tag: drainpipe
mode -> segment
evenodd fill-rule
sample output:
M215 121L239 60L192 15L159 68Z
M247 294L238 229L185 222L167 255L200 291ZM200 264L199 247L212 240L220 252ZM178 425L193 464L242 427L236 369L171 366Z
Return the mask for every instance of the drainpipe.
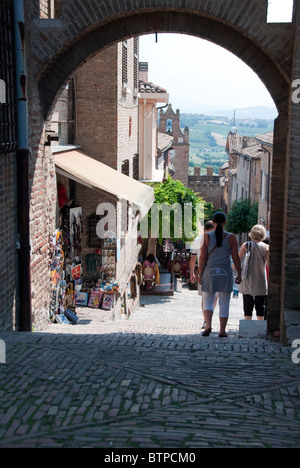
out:
M270 201L271 193L270 195L271 181L270 182L271 174L271 152L265 148L263 144L262 143L262 147L264 151L268 154L268 179L267 192L268 196L267 205L267 228L269 232L270 226Z
M143 170L143 179L146 180L146 162L147 144L147 119L146 115L147 109L147 101L144 97L144 145Z
M29 158L28 135L27 96L27 78L26 67L25 44L25 34L24 5L23 0L14 0L14 21L15 43L16 76L17 98L17 122L18 142L16 154L17 158L18 205L18 220L19 224L18 228L19 238L19 295L17 307L17 326L19 331L32 331L31 292L30 257L30 239L29 216L30 199L29 194Z

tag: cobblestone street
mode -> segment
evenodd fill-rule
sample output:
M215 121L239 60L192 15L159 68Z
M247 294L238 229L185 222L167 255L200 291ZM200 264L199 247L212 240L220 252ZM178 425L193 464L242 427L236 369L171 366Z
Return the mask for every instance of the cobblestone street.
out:
M101 322L101 311L82 309L79 325L51 325L42 333L1 333L0 338L6 343L6 364L0 364L0 447L26 447L105 448L110 450L118 448L176 448L180 450L193 448L250 447L283 448L300 447L300 367L291 361L292 349L263 339L238 338L239 319L243 319L241 297L231 300L231 316L228 327L228 338L218 338L218 318L216 313L213 332L208 339L201 336L202 316L200 312L200 299L195 291L184 290L171 297L141 297L142 306L127 320L119 322Z

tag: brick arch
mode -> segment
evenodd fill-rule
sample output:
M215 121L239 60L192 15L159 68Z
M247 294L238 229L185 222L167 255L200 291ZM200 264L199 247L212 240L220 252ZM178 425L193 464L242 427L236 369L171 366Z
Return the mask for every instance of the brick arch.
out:
M181 33L206 39L230 51L246 63L260 78L270 93L277 107L280 116L275 120L272 177L271 254L269 292L270 304L268 318L268 330L270 334L281 331L281 337L285 340L285 309L299 310L299 248L300 242L299 219L299 152L300 142L299 133L300 111L290 98L292 80L300 74L299 56L300 52L300 1L295 4L294 24L266 25L267 0L229 0L225 3L218 0L135 0L128 1L114 0L90 0L86 3L73 0L62 0L62 21L57 27L49 23L49 29L32 21L32 5L40 0L24 0L27 6L31 39L29 59L31 76L34 80L34 98L29 105L34 112L42 110L46 119L59 92L79 66L102 49L125 38L156 32ZM45 122L38 122L35 138L39 141L40 131ZM36 95L36 84L39 89L39 96ZM181 5L176 8L169 5Z
M179 33L191 35L210 41L230 51L242 60L257 74L268 90L279 112L286 112L290 86L288 64L275 58L271 52L256 39L236 26L218 18L199 13L162 8L154 10L138 10L125 16L116 16L113 21L104 24L94 25L70 41L45 64L39 75L38 81L42 108L45 118L49 111L57 93L78 67L101 49L111 44L130 37L157 32Z

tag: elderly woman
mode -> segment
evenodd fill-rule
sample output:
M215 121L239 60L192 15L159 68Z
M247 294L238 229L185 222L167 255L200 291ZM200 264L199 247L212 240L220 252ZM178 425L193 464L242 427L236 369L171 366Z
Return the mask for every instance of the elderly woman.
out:
M214 309L214 304L216 293L219 293L219 304L220 310L219 314L220 322L220 330L219 337L227 337L226 330L229 314L230 299L233 288L233 272L231 264L231 257L233 261L237 272L236 284L240 284L241 280L241 267L236 237L232 234L225 231L226 217L223 212L216 212L213 217L214 230L205 234L199 264L199 282L202 283L203 299L203 311L206 327L203 336L209 336L212 330L212 320Z
M239 254L240 259L242 260L248 248L250 252L247 277L242 282L240 285L239 290L243 297L243 301L244 315L246 320L251 320L252 318L254 306L256 311L257 320L262 320L266 319L267 298L268 291L267 272L267 267L269 260L269 246L263 242L266 237L266 229L261 225L254 225L250 234L251 241L243 244L240 249Z

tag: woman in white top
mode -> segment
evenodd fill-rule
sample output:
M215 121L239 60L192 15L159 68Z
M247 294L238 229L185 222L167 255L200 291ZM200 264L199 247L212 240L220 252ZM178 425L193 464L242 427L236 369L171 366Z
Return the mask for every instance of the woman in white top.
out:
M250 250L250 253L247 278L242 281L239 288L240 293L243 294L244 315L246 320L251 320L254 307L256 311L257 319L262 320L266 319L267 298L268 290L267 272L266 267L269 261L269 246L262 242L266 237L266 229L261 225L254 225L250 233L251 241L243 244L240 249L239 256L241 261L247 250L247 246Z

